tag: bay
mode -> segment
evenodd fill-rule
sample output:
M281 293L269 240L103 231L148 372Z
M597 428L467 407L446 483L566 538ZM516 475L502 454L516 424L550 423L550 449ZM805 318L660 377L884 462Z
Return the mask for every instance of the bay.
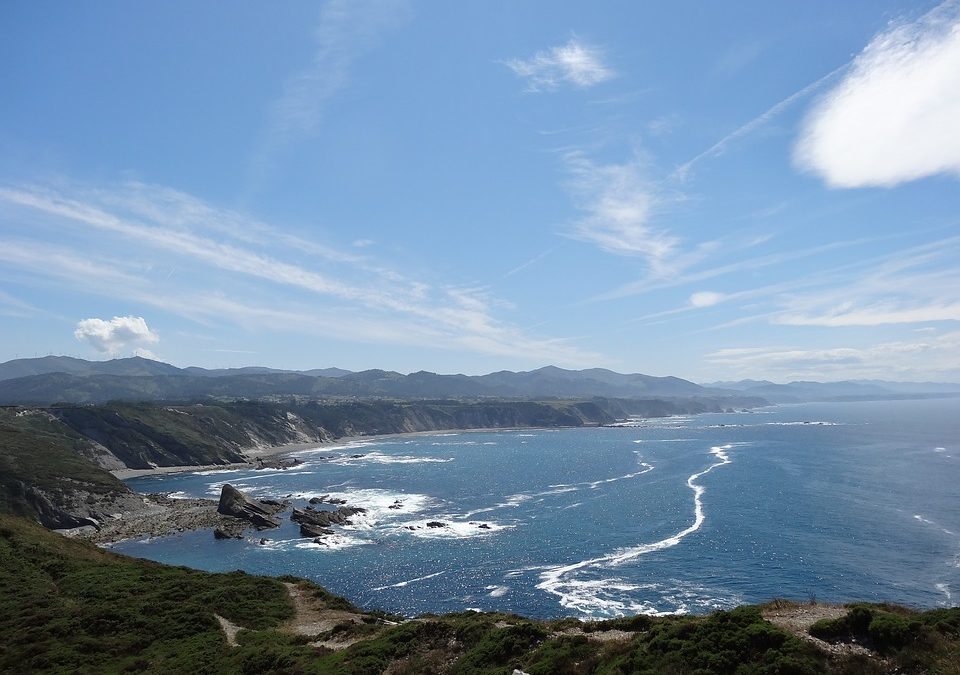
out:
M920 607L955 605L960 594L960 399L941 399L784 405L747 412L630 421L629 426L579 429L467 432L376 438L344 446L323 446L297 454L304 463L292 469L211 471L151 476L127 481L137 491L215 498L226 481L257 497L291 497L301 507L310 497L328 494L369 510L322 546L301 538L294 522L261 534L269 542L214 540L210 530L114 545L115 550L131 555L213 571L241 569L254 574L305 576L362 606L409 615L478 609L547 618L570 615L597 618L633 613L697 613L780 597L826 601L890 601Z

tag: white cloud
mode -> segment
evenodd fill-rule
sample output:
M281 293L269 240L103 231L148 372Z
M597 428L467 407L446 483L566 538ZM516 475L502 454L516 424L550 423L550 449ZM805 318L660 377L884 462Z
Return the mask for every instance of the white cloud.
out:
M513 59L505 62L506 66L527 83L527 91L533 92L552 91L567 83L579 88L588 88L613 78L615 74L603 61L603 54L599 49L581 42L574 38L566 44L538 52L530 59Z
M721 293L706 291L692 293L689 299L690 307L701 308L713 306L722 302L726 299L726 295Z
M877 35L857 57L844 79L817 104L809 115L795 150L797 166L820 175L831 187L848 188L871 186L889 187L935 174L960 174L960 8L960 4L950 0L913 23L900 23Z
M664 273L668 265L668 260L676 251L679 239L650 225L649 221L660 199L651 182L644 177L638 162L598 164L577 153L572 153L565 158L571 178L568 184L577 201L577 206L585 214L574 225L569 234L572 238L591 243L612 254L645 258L654 273Z
M826 326L830 327L853 326L871 326L938 321L960 321L960 303L940 303L918 306L900 306L888 304L881 304L863 308L858 308L851 303L844 303L822 314L782 314L773 321L779 324L801 326Z
M135 354L150 358L156 357L141 345L159 342L159 336L149 328L143 317L123 316L106 320L98 318L90 318L79 321L74 332L75 338L92 346L98 352L111 355L121 354L133 349Z
M714 368L714 374L724 377L788 380L798 379L827 380L866 378L913 380L919 379L950 380L960 377L960 332L951 332L940 336L914 341L895 341L863 346L814 349L790 348L735 348L718 350L704 356L707 363Z

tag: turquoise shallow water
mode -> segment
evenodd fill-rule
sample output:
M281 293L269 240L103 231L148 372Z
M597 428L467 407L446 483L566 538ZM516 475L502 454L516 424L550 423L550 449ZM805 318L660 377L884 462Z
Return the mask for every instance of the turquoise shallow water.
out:
M298 453L305 463L288 471L216 471L148 477L128 481L135 490L215 497L225 481L258 496L293 496L297 506L316 495L331 494L370 511L323 546L299 538L295 523L263 534L271 539L265 547L246 541L215 541L209 531L114 545L119 552L195 568L306 576L361 605L410 614L478 609L508 611L538 617L570 615L600 617L639 612L699 612L780 597L829 601L886 600L924 607L960 603L960 399L785 405L753 412L635 421L634 426L616 428L455 433L383 439ZM428 520L448 523L445 528L426 528Z

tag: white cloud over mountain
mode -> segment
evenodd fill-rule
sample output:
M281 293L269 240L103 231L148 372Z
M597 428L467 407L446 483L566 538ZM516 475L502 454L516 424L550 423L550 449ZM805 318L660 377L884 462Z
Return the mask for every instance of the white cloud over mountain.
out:
M154 356L142 345L157 343L160 337L147 324L144 318L133 316L116 316L109 320L90 318L79 321L74 332L76 339L88 344L100 353L114 355L126 353L132 350L136 355L148 357Z

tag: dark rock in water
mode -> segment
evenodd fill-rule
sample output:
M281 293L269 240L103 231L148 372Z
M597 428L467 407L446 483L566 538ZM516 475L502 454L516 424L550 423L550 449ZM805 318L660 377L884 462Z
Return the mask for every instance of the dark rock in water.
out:
M303 526L308 526L316 528L327 528L332 525L350 525L349 517L361 513L365 513L367 509L360 507L342 507L335 511L315 510L307 507L303 509L294 508L290 516L290 520L301 524L301 529L303 533ZM319 535L303 534L303 536L317 536ZM325 533L332 533L331 530Z
M485 523L483 523L478 525L478 528L483 529L487 529L487 530L491 529L490 525Z
M280 522L274 518L254 513L250 515L249 520L258 530L280 527Z
M261 538L258 544L262 546L267 544L268 540L269 539L263 538Z
M291 521L322 527L326 527L332 524L347 524L347 516L337 511L325 511L303 510L295 508L290 517Z
M333 530L316 525L307 523L302 523L300 526L300 534L302 537L317 538L334 534Z
M392 509L394 510L401 509L403 506L403 502L397 499L394 503L388 506L388 509Z
M317 504L322 503L328 499L330 495L323 495L321 496L316 496L311 498L308 502L310 504Z
M346 499L334 498L328 498L326 501L331 504L338 505L346 504L347 500Z
M248 520L260 529L279 527L280 522L270 517L280 509L276 506L258 501L251 498L229 484L225 484L222 489L217 511L222 514Z
M213 532L215 539L242 539L242 531L235 531L231 528L221 526L217 526Z
M431 528L442 528L447 527L447 524L439 521L431 521L426 523L426 527Z
M257 463L256 470L273 469L283 470L294 467L302 463L302 461L298 458L292 457L290 458L271 459L265 460L262 458L257 458Z

